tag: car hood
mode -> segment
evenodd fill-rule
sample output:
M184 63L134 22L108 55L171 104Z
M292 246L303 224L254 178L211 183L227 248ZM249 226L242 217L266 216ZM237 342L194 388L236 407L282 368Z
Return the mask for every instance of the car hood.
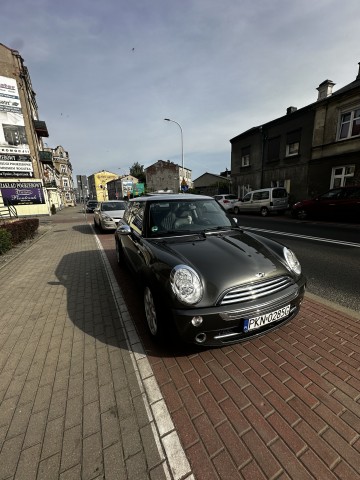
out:
M317 201L315 197L314 199L308 199L302 200L298 202L293 205L293 208L297 208L307 206L311 206L315 204L316 204Z
M265 280L275 276L284 275L291 275L290 271L285 267L285 260L281 261L280 257L283 246L278 245L278 254L264 243L250 234L238 232L227 234L212 234L203 239L185 240L184 236L180 240L168 238L159 243L155 255L160 262L165 263L171 268L179 264L184 264L193 267L199 274L207 291L207 295L213 298L218 296L221 292L235 286L251 282Z

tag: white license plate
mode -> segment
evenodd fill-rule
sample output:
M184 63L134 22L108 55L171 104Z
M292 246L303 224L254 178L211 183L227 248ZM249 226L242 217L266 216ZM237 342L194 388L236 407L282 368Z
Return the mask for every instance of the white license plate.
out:
M262 327L266 325L281 319L289 315L290 311L290 305L287 306L272 312L267 313L263 315L244 320L244 329L243 327L244 332L248 332Z

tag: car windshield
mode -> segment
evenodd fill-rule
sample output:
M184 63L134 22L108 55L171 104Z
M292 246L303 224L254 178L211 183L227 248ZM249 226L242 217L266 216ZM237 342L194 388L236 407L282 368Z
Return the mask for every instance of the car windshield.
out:
M189 233L217 231L222 228L232 228L236 225L226 214L214 199L193 199L191 200L158 201L150 203L149 212L149 220L150 236L160 236L158 235Z
M125 202L118 201L120 202L104 202L102 205L102 210L105 211L110 211L125 210Z

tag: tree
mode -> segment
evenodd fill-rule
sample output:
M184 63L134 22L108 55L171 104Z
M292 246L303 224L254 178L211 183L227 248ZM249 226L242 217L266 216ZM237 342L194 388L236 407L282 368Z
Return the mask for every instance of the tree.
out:
M136 162L130 167L130 175L134 176L135 177L139 180L139 183L146 183L146 176L144 170L144 166L139 164L140 163Z

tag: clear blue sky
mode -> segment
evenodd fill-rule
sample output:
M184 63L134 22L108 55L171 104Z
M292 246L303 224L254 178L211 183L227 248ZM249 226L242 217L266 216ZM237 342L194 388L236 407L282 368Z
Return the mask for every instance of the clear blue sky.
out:
M46 122L50 135L46 141L51 148L61 144L69 153L75 175L82 174L88 175L103 169L123 175L135 161L146 167L160 159L181 164L180 128L162 119L170 118L181 124L184 136L185 166L191 169L193 180L207 171L216 174L231 167L229 140L243 131L283 115L289 106L302 107L317 100L317 86L328 78L336 83L334 91L355 79L360 59L359 38L360 0L333 1L328 0L104 0L1 0L0 43L19 51L29 70L39 109L40 119Z

